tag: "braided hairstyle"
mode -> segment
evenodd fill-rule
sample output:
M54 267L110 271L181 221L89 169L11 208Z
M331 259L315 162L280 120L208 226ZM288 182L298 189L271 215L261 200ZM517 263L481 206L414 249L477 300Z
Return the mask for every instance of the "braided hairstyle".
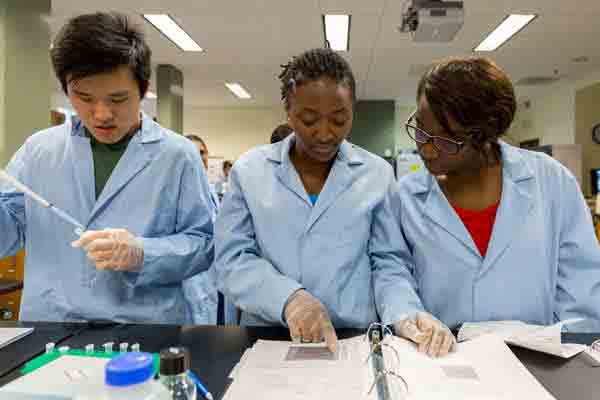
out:
M350 90L353 102L356 102L356 85L354 76L349 64L343 57L334 51L328 48L316 48L307 51L293 58L286 64L282 66L282 71L279 76L281 83L281 99L284 103L287 111L290 106L290 94L294 92L297 87L309 82L317 80L323 77L327 77L334 80L339 84L345 85Z

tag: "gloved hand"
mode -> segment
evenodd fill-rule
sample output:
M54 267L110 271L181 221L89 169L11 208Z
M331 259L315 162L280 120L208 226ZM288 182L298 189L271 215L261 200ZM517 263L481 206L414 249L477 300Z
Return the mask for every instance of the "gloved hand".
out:
M327 311L324 306L320 301L305 290L301 289L292 294L288 301L284 311L285 318L289 328L291 336L293 340L300 339L304 342L321 342L324 338L328 348L332 353L336 351L337 341L336 333Z
M426 353L431 357L439 357L447 355L451 351L453 351L456 344L456 339L448 327L429 313L423 312L418 312L414 318L407 318L394 323L394 327L396 335L404 337L414 342L418 345L418 351L422 353Z
M107 269L130 272L138 271L142 267L144 254L143 249L143 245L141 241L125 229L108 229L99 231L87 231L82 234L78 240L74 241L71 245L74 247L82 247L87 253L88 258L95 263L97 269Z

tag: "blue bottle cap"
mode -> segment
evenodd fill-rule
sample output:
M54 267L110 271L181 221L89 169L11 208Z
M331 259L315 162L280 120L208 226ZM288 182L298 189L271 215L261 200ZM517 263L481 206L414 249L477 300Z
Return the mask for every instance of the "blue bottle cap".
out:
M127 353L111 359L106 365L105 370L105 382L107 385L120 387L138 384L144 382L152 377L154 372L152 355L148 353Z

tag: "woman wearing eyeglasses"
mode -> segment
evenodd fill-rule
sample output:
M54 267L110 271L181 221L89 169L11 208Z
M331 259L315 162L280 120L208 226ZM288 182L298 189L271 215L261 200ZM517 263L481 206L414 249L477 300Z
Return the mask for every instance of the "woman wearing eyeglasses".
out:
M436 64L420 81L417 94L418 108L406 123L407 133L416 143L427 170L402 177L394 193L393 205L410 253L398 274L410 278L401 282L401 287L389 280L374 285L388 306L378 308L385 323L395 322L396 332L409 338L428 335L418 348L432 355L444 355L455 342L448 328L455 328L467 321L518 320L538 324L548 324L579 316L598 322L600 310L600 249L594 234L590 212L575 178L565 167L546 155L513 147L500 140L509 128L516 110L515 94L508 76L490 60L479 58L449 60Z

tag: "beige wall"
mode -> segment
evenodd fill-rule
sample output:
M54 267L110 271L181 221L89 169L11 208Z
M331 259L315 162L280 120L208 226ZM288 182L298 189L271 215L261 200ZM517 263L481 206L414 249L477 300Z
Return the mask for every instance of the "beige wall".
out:
M600 123L600 82L578 90L575 96L576 101L575 124L576 138L576 142L582 145L583 151L583 186L585 195L591 195L590 180L588 177L590 169L595 168L600 168L600 145L592 141L591 131L593 126Z
M208 108L186 107L184 115L184 134L197 134L205 140L211 155L218 156L234 160L253 147L269 143L272 131L278 125L286 121L286 116L281 105L276 107L256 108Z
M0 166L4 166L5 161L3 156L5 147L5 124L2 122L5 121L5 80L6 68L2 67L6 65L7 54L6 45L6 13L7 15L6 5L0 4Z
M541 95L528 99L529 105L528 107L523 100L519 101L517 113L507 136L518 145L520 141L539 138L541 145L554 144L575 144L575 125L574 121L575 103L575 93L571 82L557 83L548 87Z
M576 144L576 94L578 90L586 88L600 82L600 68L574 79L564 80L539 90L535 96L527 96L521 98L515 120L510 130L510 136L518 141L536 138L540 138L541 144ZM531 107L527 110L522 102L526 99L531 102Z
M48 127L50 122L50 105L51 81L48 72L50 68L49 52L50 34L47 18L50 12L50 0L3 0L0 4L0 90L0 158L0 165L4 166L28 136L37 131Z
M206 141L211 155L223 157L227 159L235 159L252 147L269 143L270 136L276 125L286 122L286 115L280 106L260 108L212 108L186 107L184 117L184 134L198 134ZM395 108L396 114L396 122L395 131L396 141L395 145L396 151L408 148L416 148L415 144L406 134L403 128L403 123L414 109L414 105L404 105L397 103Z
M509 134L517 143L524 140L539 138L542 145L551 144L580 144L583 151L582 156L582 188L585 195L590 195L589 169L600 167L600 145L593 143L591 136L591 129L593 125L600 122L600 69L575 79L565 80L549 86L540 91L538 95L529 98L530 108L525 107L523 99L519 103L519 109Z
M156 70L157 94L158 98L156 99L157 109L157 120L162 126L178 133L182 133L184 125L183 126L184 101L183 94L184 80L183 73L177 68L171 65L158 65Z

